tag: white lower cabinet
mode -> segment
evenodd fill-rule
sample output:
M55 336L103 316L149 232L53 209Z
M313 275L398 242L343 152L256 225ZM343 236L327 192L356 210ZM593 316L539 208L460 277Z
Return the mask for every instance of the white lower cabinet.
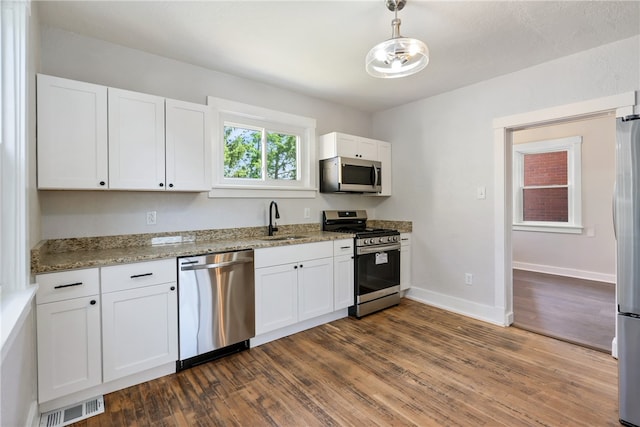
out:
M256 330L257 335L296 323L298 316L298 277L297 272L294 268L296 264L287 264L261 268L255 270Z
M175 362L178 357L176 260L163 260L102 268L101 272L103 289L102 306L103 360L103 376L105 382L114 380L168 363Z
M298 271L298 299L299 313L298 320L300 321L316 317L334 311L333 263L333 257L325 258L301 262Z
M255 258L256 336L334 311L333 256L333 242L320 242L254 250Z
M36 277L40 286L36 298L38 361L38 400L42 402L47 401L98 385L102 382L99 278L98 269L89 269L58 273L44 274Z
M38 402L49 410L60 407L75 401L135 384L157 377L159 369L165 376L178 357L176 260L170 259L99 268L75 270L37 275L39 287L36 297L38 378Z
M353 239L346 239L344 240L338 240L334 241L334 309L337 310L350 307L354 304L354 270Z
M400 269L400 288L402 291L411 288L411 233L401 233L401 246Z

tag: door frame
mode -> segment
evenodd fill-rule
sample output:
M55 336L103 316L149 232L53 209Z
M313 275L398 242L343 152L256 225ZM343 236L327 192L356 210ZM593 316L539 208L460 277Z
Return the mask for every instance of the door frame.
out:
M620 94L507 116L500 117L493 119L494 139L494 189L495 193L494 218L494 307L504 310L503 325L508 326L513 323L512 234L512 220L513 215L512 198L512 132L529 127L556 124L560 122L610 114L620 117L632 114L636 103L636 92L632 91ZM615 357L617 353L616 337L612 343L612 353Z

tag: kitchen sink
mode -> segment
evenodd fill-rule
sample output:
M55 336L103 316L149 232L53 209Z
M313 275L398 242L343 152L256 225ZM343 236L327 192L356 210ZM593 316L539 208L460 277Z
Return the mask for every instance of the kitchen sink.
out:
M307 238L310 236L296 235L291 235L287 236L267 236L260 239L260 240L271 241L285 241L303 239Z

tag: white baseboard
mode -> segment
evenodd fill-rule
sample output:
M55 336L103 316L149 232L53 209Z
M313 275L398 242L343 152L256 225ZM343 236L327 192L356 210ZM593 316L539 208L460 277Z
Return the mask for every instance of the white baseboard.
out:
M590 271L544 265L520 262L513 261L512 265L514 269L523 270L556 275L596 281L610 283L616 283L616 275Z
M407 293L405 297L419 302L479 320L501 326L507 326L512 323L513 313L505 313L504 309L496 307L480 304L467 300L419 288L413 287Z
M310 319L285 327L258 335L255 337L250 339L250 347L252 348L305 330L327 323L343 318L348 316L348 309L346 308L325 315Z

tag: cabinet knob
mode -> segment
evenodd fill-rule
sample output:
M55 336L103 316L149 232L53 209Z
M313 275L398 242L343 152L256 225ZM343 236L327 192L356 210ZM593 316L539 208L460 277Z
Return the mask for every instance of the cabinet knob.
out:
M172 291L176 290L175 289L175 286L171 286L170 289Z
M96 300L91 300L90 303L91 305L95 305L96 304Z
M303 268L303 266L304 265L300 264L300 268Z
M294 265L294 269L297 269L298 268L297 264L295 267Z
M174 186L171 182L169 185L170 188L173 188Z
M106 182L104 181L100 181L99 184L101 186L105 186L106 184Z
M162 187L164 186L164 183L159 183L159 186Z

